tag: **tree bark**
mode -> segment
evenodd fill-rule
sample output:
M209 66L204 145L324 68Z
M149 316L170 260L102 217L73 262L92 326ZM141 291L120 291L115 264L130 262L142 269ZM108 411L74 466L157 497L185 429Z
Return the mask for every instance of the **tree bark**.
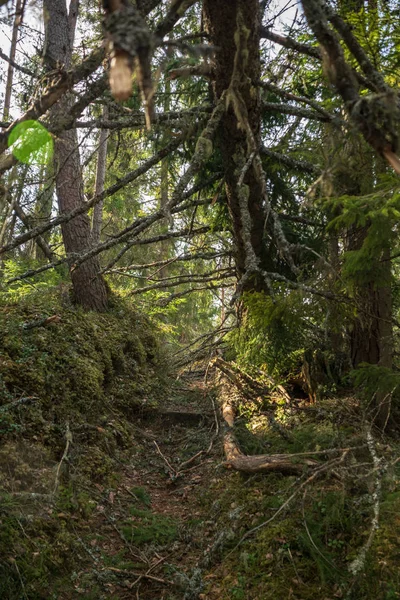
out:
M259 42L260 38L260 13L258 0L233 0L228 3L224 0L204 0L203 7L205 28L210 38L210 42L216 49L213 67L215 75L213 90L215 99L219 99L224 92L234 87L243 100L243 111L258 150L260 143L260 131L261 105L259 91L256 84L259 80L261 71ZM246 260L249 250L246 246L246 229L249 234L251 246L257 259L262 259L263 237L265 218L262 200L262 184L252 164L243 179L248 195L247 203L249 222L248 223L242 209L238 183L243 166L248 158L248 136L245 125L241 120L232 100L222 119L219 138L219 147L223 160L225 175L227 201L232 221L236 249L235 258L238 277L242 278L246 271ZM265 284L262 277L247 279L244 289L264 289ZM227 101L231 97L228 91Z
M76 303L89 310L104 311L107 307L107 289L104 281L99 274L100 266L98 256L94 257L74 269L74 259L89 250L91 246L91 234L89 217L84 213L61 226L64 245L67 255L71 255L70 269L75 299ZM60 213L67 213L73 210L84 202L83 189L83 181L78 147L76 129L61 133L55 144L55 159L56 189ZM68 14L65 0L44 0L46 31L45 48L44 55L46 67L50 70L60 64L70 67L77 10L77 1L71 3L70 14ZM71 104L71 97L66 96L51 110L53 120L67 112Z
M5 94L3 113L3 121L7 122L9 120L13 80L14 70L13 63L15 60L18 37L18 33L19 27L22 22L23 15L21 10L22 4L21 0L16 1L15 13L10 50L10 61L8 67Z
M107 129L101 129L100 133L95 184L95 196L100 195L104 190L104 186L106 171L107 153L109 130ZM100 241L103 211L104 199L95 205L93 210L92 229L92 237L93 245L97 245ZM103 110L102 119L106 121L108 118L108 107L104 105Z

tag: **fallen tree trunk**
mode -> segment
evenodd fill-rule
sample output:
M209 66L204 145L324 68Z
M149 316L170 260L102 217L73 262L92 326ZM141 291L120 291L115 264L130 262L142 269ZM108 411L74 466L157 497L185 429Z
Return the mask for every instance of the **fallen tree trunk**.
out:
M301 474L305 468L319 464L318 462L300 455L289 455L285 454L271 455L245 455L241 450L234 432L235 416L235 399L238 395L238 391L232 384L225 373L221 371L219 378L220 389L221 407L224 434L223 443L224 451L226 459L225 466L239 471L251 474L267 472L279 472L286 475ZM225 365L221 365L226 370ZM214 365L219 368L218 364Z

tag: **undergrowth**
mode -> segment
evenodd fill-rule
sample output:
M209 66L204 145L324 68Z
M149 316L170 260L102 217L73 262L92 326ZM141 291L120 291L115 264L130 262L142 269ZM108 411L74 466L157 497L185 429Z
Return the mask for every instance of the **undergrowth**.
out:
M316 406L304 403L285 418L285 438L272 428L268 421L247 410L243 411L235 431L244 454L287 454L301 452L317 452L314 458L322 465L335 455L317 454L338 447L337 457L348 447L358 448L343 465L301 487L309 475L287 477L277 473L250 475L231 472L214 483L208 495L208 501L219 530L234 529L234 539L226 547L222 558L207 572L204 597L208 600L255 600L269 598L307 600L339 598L350 600L391 600L400 597L400 581L396 540L400 532L400 496L399 492L400 472L396 458L400 452L400 445L393 440L376 441L376 451L386 466L382 479L380 525L367 556L365 568L355 577L349 567L358 556L370 533L373 516L375 473L370 453L366 445L360 405L354 398L322 400ZM294 498L281 510L285 503L297 489ZM248 538L246 533L256 528L254 532Z

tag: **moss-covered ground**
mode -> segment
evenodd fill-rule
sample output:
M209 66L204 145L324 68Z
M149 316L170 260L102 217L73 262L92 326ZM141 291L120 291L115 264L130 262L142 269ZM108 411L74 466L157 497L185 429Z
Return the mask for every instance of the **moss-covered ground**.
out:
M375 452L381 463L378 470L366 440L362 411L356 398L331 398L312 405L303 399L289 406L277 399L276 415L285 431L285 437L249 402L239 403L236 436L246 454L316 452L312 457L322 465L337 461L312 479L312 470L289 478L278 473L247 475L225 469L221 441L222 427L216 436L215 390L204 384L204 374L187 374L177 381L170 375L157 330L125 301L115 298L109 314L82 313L56 291L30 296L16 304L0 304L0 598L7 600L139 599L144 600L262 600L266 599L321 600L393 600L400 597L400 499L399 442L373 431ZM379 523L361 571L355 575L350 568L370 536L373 521L377 475L381 483Z

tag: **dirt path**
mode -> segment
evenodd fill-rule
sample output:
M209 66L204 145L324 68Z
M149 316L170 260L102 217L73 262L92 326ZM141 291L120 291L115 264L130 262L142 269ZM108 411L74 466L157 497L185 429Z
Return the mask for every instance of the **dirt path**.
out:
M184 598L189 579L215 533L212 522L207 520L207 510L210 504L209 483L216 475L216 468L222 461L221 447L217 440L215 414L211 397L205 390L200 380L183 382L173 398L167 401L168 413L156 418L144 418L137 422L137 445L129 463L122 466L115 488L105 489L99 485L99 502L79 538L88 560L81 572L76 575L75 592L85 598L107 599L176 600ZM91 585L93 596L88 595Z

